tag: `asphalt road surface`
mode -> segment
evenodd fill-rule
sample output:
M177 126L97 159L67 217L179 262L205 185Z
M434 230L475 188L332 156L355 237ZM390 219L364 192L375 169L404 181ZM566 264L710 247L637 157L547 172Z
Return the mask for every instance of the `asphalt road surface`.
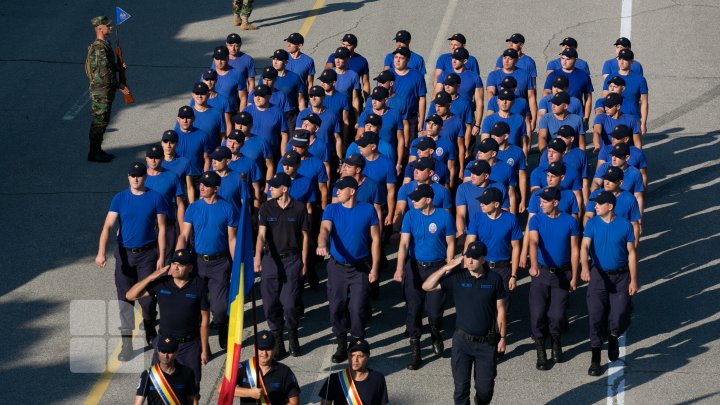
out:
M2 78L0 160L5 181L0 194L0 308L3 342L0 352L0 398L3 403L129 403L149 353L119 367L113 359L118 349L114 326L112 258L107 270L98 270L93 263L100 229L112 195L126 186L125 167L173 125L176 109L189 99L191 85L210 62L210 51L230 32L240 32L231 25L230 2L159 1L115 3L103 0L43 2L4 2L0 14L0 74ZM601 377L588 377L589 353L584 285L572 295L569 310L571 329L565 340L568 361L542 373L534 369L535 355L529 335L526 272L521 279L510 318L508 354L498 368L495 403L718 403L720 347L720 236L718 214L720 203L720 98L720 35L717 29L720 5L712 0L635 0L622 28L632 39L637 60L643 64L650 89L650 118L645 142L650 178L639 268L641 285L623 358ZM277 2L258 0L252 18L261 30L242 34L244 51L254 56L258 70L267 65L273 49L284 48L283 38L292 31L306 34L305 52L314 58L318 69L346 31L359 36L359 52L370 60L372 74L379 72L396 30L407 29L413 34L412 49L424 56L430 72L438 55L448 49L446 38L458 31L466 35L470 52L478 58L483 80L512 32L523 32L527 40L525 52L537 60L540 84L544 82L546 62L556 57L562 37L573 36L580 44L580 56L590 62L597 98L601 85L600 68L604 60L613 56L613 43L621 31L621 1L474 1L382 0L348 1L298 0ZM452 384L449 361L450 331L446 331L446 356L433 356L427 335L423 341L426 366L413 372L404 369L409 351L403 329L405 310L399 285L391 281L393 263L383 274L382 299L373 303L375 315L367 333L373 351L370 366L387 374L392 404L451 404ZM89 111L82 63L93 34L89 18L102 14L112 15L119 4L133 17L119 28L136 104L127 108L117 99L104 146L118 157L109 165L86 163ZM308 310L300 331L304 355L284 361L295 371L302 389L301 403L317 403L317 393L328 372L339 369L329 361L333 349L324 288L305 292ZM204 368L201 403L215 403L214 387L221 375L225 357L212 336L213 360Z

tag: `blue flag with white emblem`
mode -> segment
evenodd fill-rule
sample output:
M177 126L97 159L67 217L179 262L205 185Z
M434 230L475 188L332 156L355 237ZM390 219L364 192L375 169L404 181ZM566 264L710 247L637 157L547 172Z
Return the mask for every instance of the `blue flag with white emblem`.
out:
M116 7L116 25L120 25L121 24L131 17L131 15L119 7Z

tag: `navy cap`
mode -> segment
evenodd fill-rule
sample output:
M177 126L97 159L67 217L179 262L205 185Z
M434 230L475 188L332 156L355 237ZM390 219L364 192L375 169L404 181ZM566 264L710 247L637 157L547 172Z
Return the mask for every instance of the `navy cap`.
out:
M576 49L572 48L567 48L560 53L560 55L575 59L578 58L578 54Z
M350 176L346 176L341 178L335 183L335 187L340 190L340 189L349 188L347 187L352 188L356 190L359 186L357 181L354 177Z
M156 159L160 159L164 157L164 153L161 145L159 144L154 144L150 146L149 146L147 150L146 151L146 157Z
M518 59L519 57L518 53L516 50L509 48L505 50L504 50L502 55L503 57L507 56L512 58L513 59Z
M194 256L190 249L178 249L180 250L175 250L172 256L171 261L172 263L187 264L192 264Z
M521 43L525 43L525 38L522 34L518 33L515 33L510 36L510 37L506 39L506 42Z
M461 80L460 76L454 73L449 73L445 78L443 82L443 85L456 86L461 84Z
M492 168L489 163L485 160L477 159L470 165L469 170L471 174L479 175L484 174L491 174Z
M413 191L408 194L409 198L414 201L418 201L423 198L434 198L434 191L429 184L419 184Z
M414 169L421 170L419 171L428 170L426 169L434 170L435 166L435 159L432 157L422 157L424 158L419 158L414 161L411 163Z
M610 182L616 183L624 179L624 173L621 168L613 166L609 166L605 172L601 177L605 180L612 181Z
M245 135L243 131L235 129L230 132L227 136L229 140L233 140L238 142L243 143L245 139Z
M305 129L299 128L294 131L294 133L293 137L298 138L300 138L309 141L312 134L310 131Z
M229 52L226 46L222 45L224 46L219 46L214 48L213 54L213 58L217 60L227 60L229 57Z
M337 80L337 74L334 69L325 69L321 74L319 78L317 79L324 83L329 83L333 82Z
M398 54L406 58L410 58L411 54L411 51L406 47L397 47L392 53L393 55Z
M516 97L515 98L515 93L511 90L505 88L501 88L498 93L497 98L500 100L509 100L514 101Z
M487 187L483 192L477 199L480 203L486 205L495 202L502 203L503 199L503 195L501 191L495 187Z
M569 93L562 91L563 92L558 91L550 100L550 102L555 105L568 104L570 103L570 97Z
M561 198L561 193L559 189L554 187L546 187L540 192L539 197L542 199L546 201L551 201L555 200L559 201Z
M507 76L500 82L500 87L505 89L514 90L517 86L517 80L512 76Z
M178 341L174 337L168 336L162 335L164 336L160 336L157 342L157 348L158 352L167 353L174 353L178 351L179 345Z
M559 89L564 89L568 87L569 85L569 80L567 76L562 75L558 75L553 79L552 83L552 87L555 87Z
M322 120L318 114L314 113L310 113L302 120L304 121L308 121L313 124L319 126L322 124Z
M621 37L617 39L614 44L615 46L620 45L624 47L625 48L631 48L631 42L628 38L624 37Z
M469 57L469 53L467 49L463 48L457 48L453 51L452 56L453 59L462 60L467 60Z
M475 259L478 259L487 255L487 248L485 244L479 240L475 240L469 244L465 251L464 256Z
M288 37L284 39L284 41L297 45L305 44L304 43L304 36L299 33L293 33L288 36Z
M349 342L347 351L349 354L358 351L360 351L368 355L370 354L369 344L365 339L359 338L354 338Z
M615 126L613 130L610 134L611 138L618 139L629 138L633 135L632 130L631 128L626 125L622 124L618 124L620 125Z
M257 342L258 350L273 350L275 345L274 337L272 333L266 330L265 330L258 333L258 337Z
M435 104L442 105L450 105L452 102L452 98L448 93L444 91L439 91L435 96L433 101Z
M200 179L200 183L208 187L216 187L220 186L221 180L220 176L215 172L209 171L202 174Z
M268 86L264 84L259 84L261 85L257 85L254 89L254 94L255 96L266 97L271 95L272 93L272 89Z
M385 83L389 81L394 81L395 77L394 73L390 70L383 70L378 76L373 79L380 83Z
M344 159L343 163L354 167L364 168L366 163L365 158L360 154L355 153L351 155Z
M243 111L236 114L233 118L233 124L243 125L247 126L251 126L253 123L253 119L252 115L247 112Z
M287 61L289 58L289 54L286 50L282 49L277 49L277 50L273 52L272 59Z
M404 30L399 30L401 31L398 31L393 39L394 41L398 42L407 43L411 41L411 35L408 31Z
M309 89L308 94L311 97L324 97L325 93L324 89L320 86L314 86Z
M567 37L563 39L563 41L558 45L563 46L565 46L566 45L572 48L577 48L578 44L576 40L574 38L570 37Z
M479 151L484 153L492 151L496 151L496 153L499 149L499 146L497 142L497 141L490 137L490 138L483 139L483 140L479 142L478 147Z
M371 98L374 100L381 100L385 99L389 97L389 91L385 87L377 86L379 87L375 87L371 93Z
M464 35L460 33L457 33L453 35L447 40L454 41L452 40L459 42L464 45L466 44L466 39Z
M278 74L277 70L273 67L272 66L268 66L263 69L262 76L263 79L268 79L273 80L277 79L278 75Z
M283 172L276 172L268 182L269 186L274 188L285 187L290 187L291 183L291 179L289 175Z
M294 166L298 165L299 164L301 160L300 156L297 152L293 151L287 151L283 156L280 163L283 165Z
M194 85L193 84L192 93L194 94L203 95L207 95L209 92L209 87L203 82L199 82Z
M296 135L292 137L290 141L290 145L294 147L296 147L307 148L309 144L309 139L305 137L301 136L297 136L297 134L294 134Z
M361 137L356 140L356 144L360 147L365 147L371 144L373 144L377 145L379 141L379 137L377 133L372 131L365 131L361 136Z
M230 149L225 146L219 146L214 149L214 151L209 154L210 159L216 160L220 161L218 160L230 159L232 156Z
M382 117L376 114L372 113L373 114L368 114L366 117L366 123L368 123L376 127L381 127L382 125Z
M353 34L349 33L343 36L341 40L342 42L346 42L350 44L350 45L357 46L358 42L358 38Z
M614 107L614 106L622 104L623 99L621 94L616 93L608 93L602 102L604 107Z
M179 108L177 115L178 118L194 118L194 112L192 107L188 106L184 106Z
M611 151L611 155L618 158L624 159L630 154L629 145L626 143L622 142L614 145Z
M490 135L499 136L504 136L505 134L509 134L510 130L509 126L506 122L500 121L498 122L497 122L490 128L489 133Z
M560 140L561 139L554 138L548 143L547 147L548 149L552 149L558 152L563 153L567 148L567 147L564 141Z
M441 127L443 126L444 122L442 118L437 114L433 114L424 121L427 122L432 122L437 125Z
M432 137L426 136L423 137L419 138L416 143L415 146L418 150L423 151L430 149L436 150L437 146L435 141Z
M558 136L564 138L568 138L577 136L577 134L575 130L572 126L566 125L562 125L558 130L556 134Z
M336 49L333 55L335 59L348 59L350 56L350 50L345 47L341 46Z
M211 69L204 72L203 71L202 78L203 80L207 80L216 81L217 79L217 72L214 70Z
M616 198L614 194L612 192L608 191L602 191L597 195L593 198L589 199L592 201L596 203L597 204L602 204L609 203L615 206L616 202Z
M172 130L168 130L163 132L161 140L164 141L174 142L177 143L179 138L179 137L176 131Z
M548 165L548 166L544 171L551 174L555 176L561 176L565 174L566 170L566 168L563 162L553 162Z
M609 81L608 79L608 84L614 84L618 86L625 86L626 84L626 82L624 78L616 75L617 76L613 76Z
M232 44L236 44L241 45L242 43L241 37L236 33L230 33L226 38L226 43Z
M147 169L145 163L136 161L136 162L131 163L131 164L128 170L128 175L131 176L145 176L147 173Z
M634 54L632 50L628 48L623 48L625 49L620 50L618 54L618 59L625 60L630 60L630 61L634 60Z

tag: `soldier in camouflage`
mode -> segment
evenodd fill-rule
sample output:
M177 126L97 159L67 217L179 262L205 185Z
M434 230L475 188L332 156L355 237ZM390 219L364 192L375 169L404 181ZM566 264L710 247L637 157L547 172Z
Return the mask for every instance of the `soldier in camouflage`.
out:
M89 93L91 100L92 121L89 133L90 148L87 156L88 161L106 163L111 161L114 156L103 151L101 147L104 134L109 122L113 100L118 89L125 94L129 94L129 89L124 85L119 83L118 76L118 68L112 47L107 38L112 32L112 21L106 16L94 17L91 21L96 33L96 40L89 46L85 64L85 71L89 81Z
M253 0L232 0L232 6L234 17L234 24L240 27L241 30L256 30L257 27L249 23L249 18L252 11L253 5Z

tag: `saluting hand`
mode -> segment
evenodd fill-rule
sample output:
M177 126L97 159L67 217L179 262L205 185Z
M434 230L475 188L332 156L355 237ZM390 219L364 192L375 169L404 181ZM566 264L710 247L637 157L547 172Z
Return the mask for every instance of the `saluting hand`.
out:
M464 257L463 255L459 255L448 262L448 264L452 267L454 267L458 265L462 262Z

